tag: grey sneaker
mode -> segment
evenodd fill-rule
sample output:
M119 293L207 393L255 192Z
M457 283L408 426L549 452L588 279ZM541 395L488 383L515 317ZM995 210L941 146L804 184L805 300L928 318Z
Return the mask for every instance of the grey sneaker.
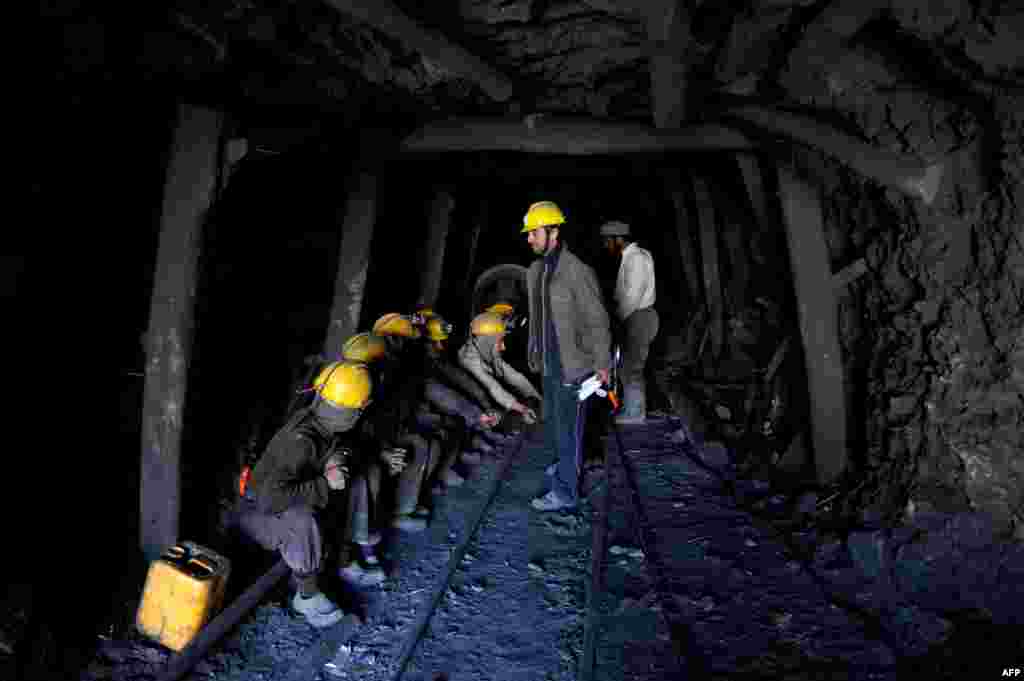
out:
M357 585L377 585L383 582L386 576L384 570L378 565L363 565L357 560L356 560L338 569L338 576L342 579Z
M292 607L306 618L310 625L316 628L324 628L332 626L341 621L345 614L342 609L325 596L321 591L314 595L307 598L296 592L292 600Z
M367 546L372 547L377 545L381 542L382 538L382 534L378 531L370 531L365 541L355 541L355 543L363 546Z
M544 512L562 510L570 510L575 509L575 504L564 500L560 497L552 490L542 497L536 498L531 501L531 505L534 509Z
M450 469L445 473L444 480L445 485L451 487L457 487L462 485L466 481L463 477L453 470Z
M392 527L406 532L415 533L424 531L428 527L428 523L427 519L421 516L415 516L416 515L400 515L395 517L392 521Z

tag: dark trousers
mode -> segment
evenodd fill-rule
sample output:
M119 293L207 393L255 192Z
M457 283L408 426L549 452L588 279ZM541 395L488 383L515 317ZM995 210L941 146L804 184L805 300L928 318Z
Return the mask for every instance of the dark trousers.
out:
M657 335L660 326L658 314L653 307L649 307L634 311L625 321L625 332L622 341L622 358L621 377L623 384L637 383L642 385L644 381L644 371L651 344Z
M280 513L263 513L256 507L256 502L250 499L242 499L238 503L235 519L237 529L246 537L267 550L279 552L284 561L298 577L308 577L320 573L324 556L324 551L321 528L317 516L311 507L304 505L295 506Z
M562 383L560 363L556 353L547 352L545 356L546 369L543 382L544 411L545 415L544 428L545 442L555 455L557 463L552 488L558 496L573 503L577 503L579 481L583 463L583 440L588 402L578 402L579 383L567 385Z
M649 307L633 312L625 322L622 355L621 379L623 384L623 409L620 416L631 418L642 418L646 416L646 391L645 368L651 344L659 331L659 316L653 308Z
M248 496L238 501L228 525L266 550L279 552L283 560L299 579L321 573L329 545L338 550L346 543L368 544L371 525L376 521L374 513L379 496L381 471L379 463L367 460L358 466L349 479L346 490L332 492L326 508L316 509L301 503L278 513L261 511L253 497Z

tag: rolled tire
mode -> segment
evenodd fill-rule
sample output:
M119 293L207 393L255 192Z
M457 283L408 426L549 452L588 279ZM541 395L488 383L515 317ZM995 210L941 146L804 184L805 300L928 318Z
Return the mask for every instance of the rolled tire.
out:
M527 281L527 268L513 263L506 263L494 266L486 270L478 277L474 286L471 302L470 318L483 311L485 305L484 294L499 281L507 279L515 280L517 291L521 293L523 300L518 302L525 302Z

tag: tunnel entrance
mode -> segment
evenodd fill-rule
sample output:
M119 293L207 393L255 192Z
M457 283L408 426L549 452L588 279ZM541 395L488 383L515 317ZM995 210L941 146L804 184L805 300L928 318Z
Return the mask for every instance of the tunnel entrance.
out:
M378 209L360 323L363 330L384 313L414 311L423 260L432 185L423 178L443 178L455 198L436 310L454 323L461 339L473 314L505 297L526 309L524 273L533 256L520 232L524 209L535 200L554 200L567 212L566 243L598 272L607 300L611 301L618 265L602 250L597 228L606 220L629 221L639 244L655 254L661 331L652 351L649 381L652 411L682 413L710 436L723 438L753 465L777 465L807 419L807 395L787 245L777 200L772 214L754 207L735 157L722 154L677 154L579 158L501 152L446 155L428 162L421 159L393 163L380 173ZM285 408L307 369L306 359L319 353L331 306L330 291L339 263L339 200L350 188L325 172L331 162L319 155L294 154L242 163L215 209L207 243L199 296L199 325L190 391L189 451L183 475L190 499L183 522L187 535L202 538L211 525L206 497L224 485L240 451L262 446L283 420ZM509 335L509 359L525 369L526 328ZM790 464L793 475L811 475L805 456ZM770 370L768 385L759 384Z

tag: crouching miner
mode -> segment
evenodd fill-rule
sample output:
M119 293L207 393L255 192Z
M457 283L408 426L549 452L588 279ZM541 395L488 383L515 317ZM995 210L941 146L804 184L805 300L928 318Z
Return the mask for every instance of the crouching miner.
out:
M291 570L296 591L291 605L316 628L328 627L343 619L344 612L320 590L318 579L325 561L325 534L340 533L345 517L351 513L345 495L336 493L346 488L353 452L345 435L352 431L370 400L373 381L365 365L351 362L336 362L325 366L314 382L315 397L311 406L300 410L274 435L252 472L236 521L239 531L269 551L278 551Z

